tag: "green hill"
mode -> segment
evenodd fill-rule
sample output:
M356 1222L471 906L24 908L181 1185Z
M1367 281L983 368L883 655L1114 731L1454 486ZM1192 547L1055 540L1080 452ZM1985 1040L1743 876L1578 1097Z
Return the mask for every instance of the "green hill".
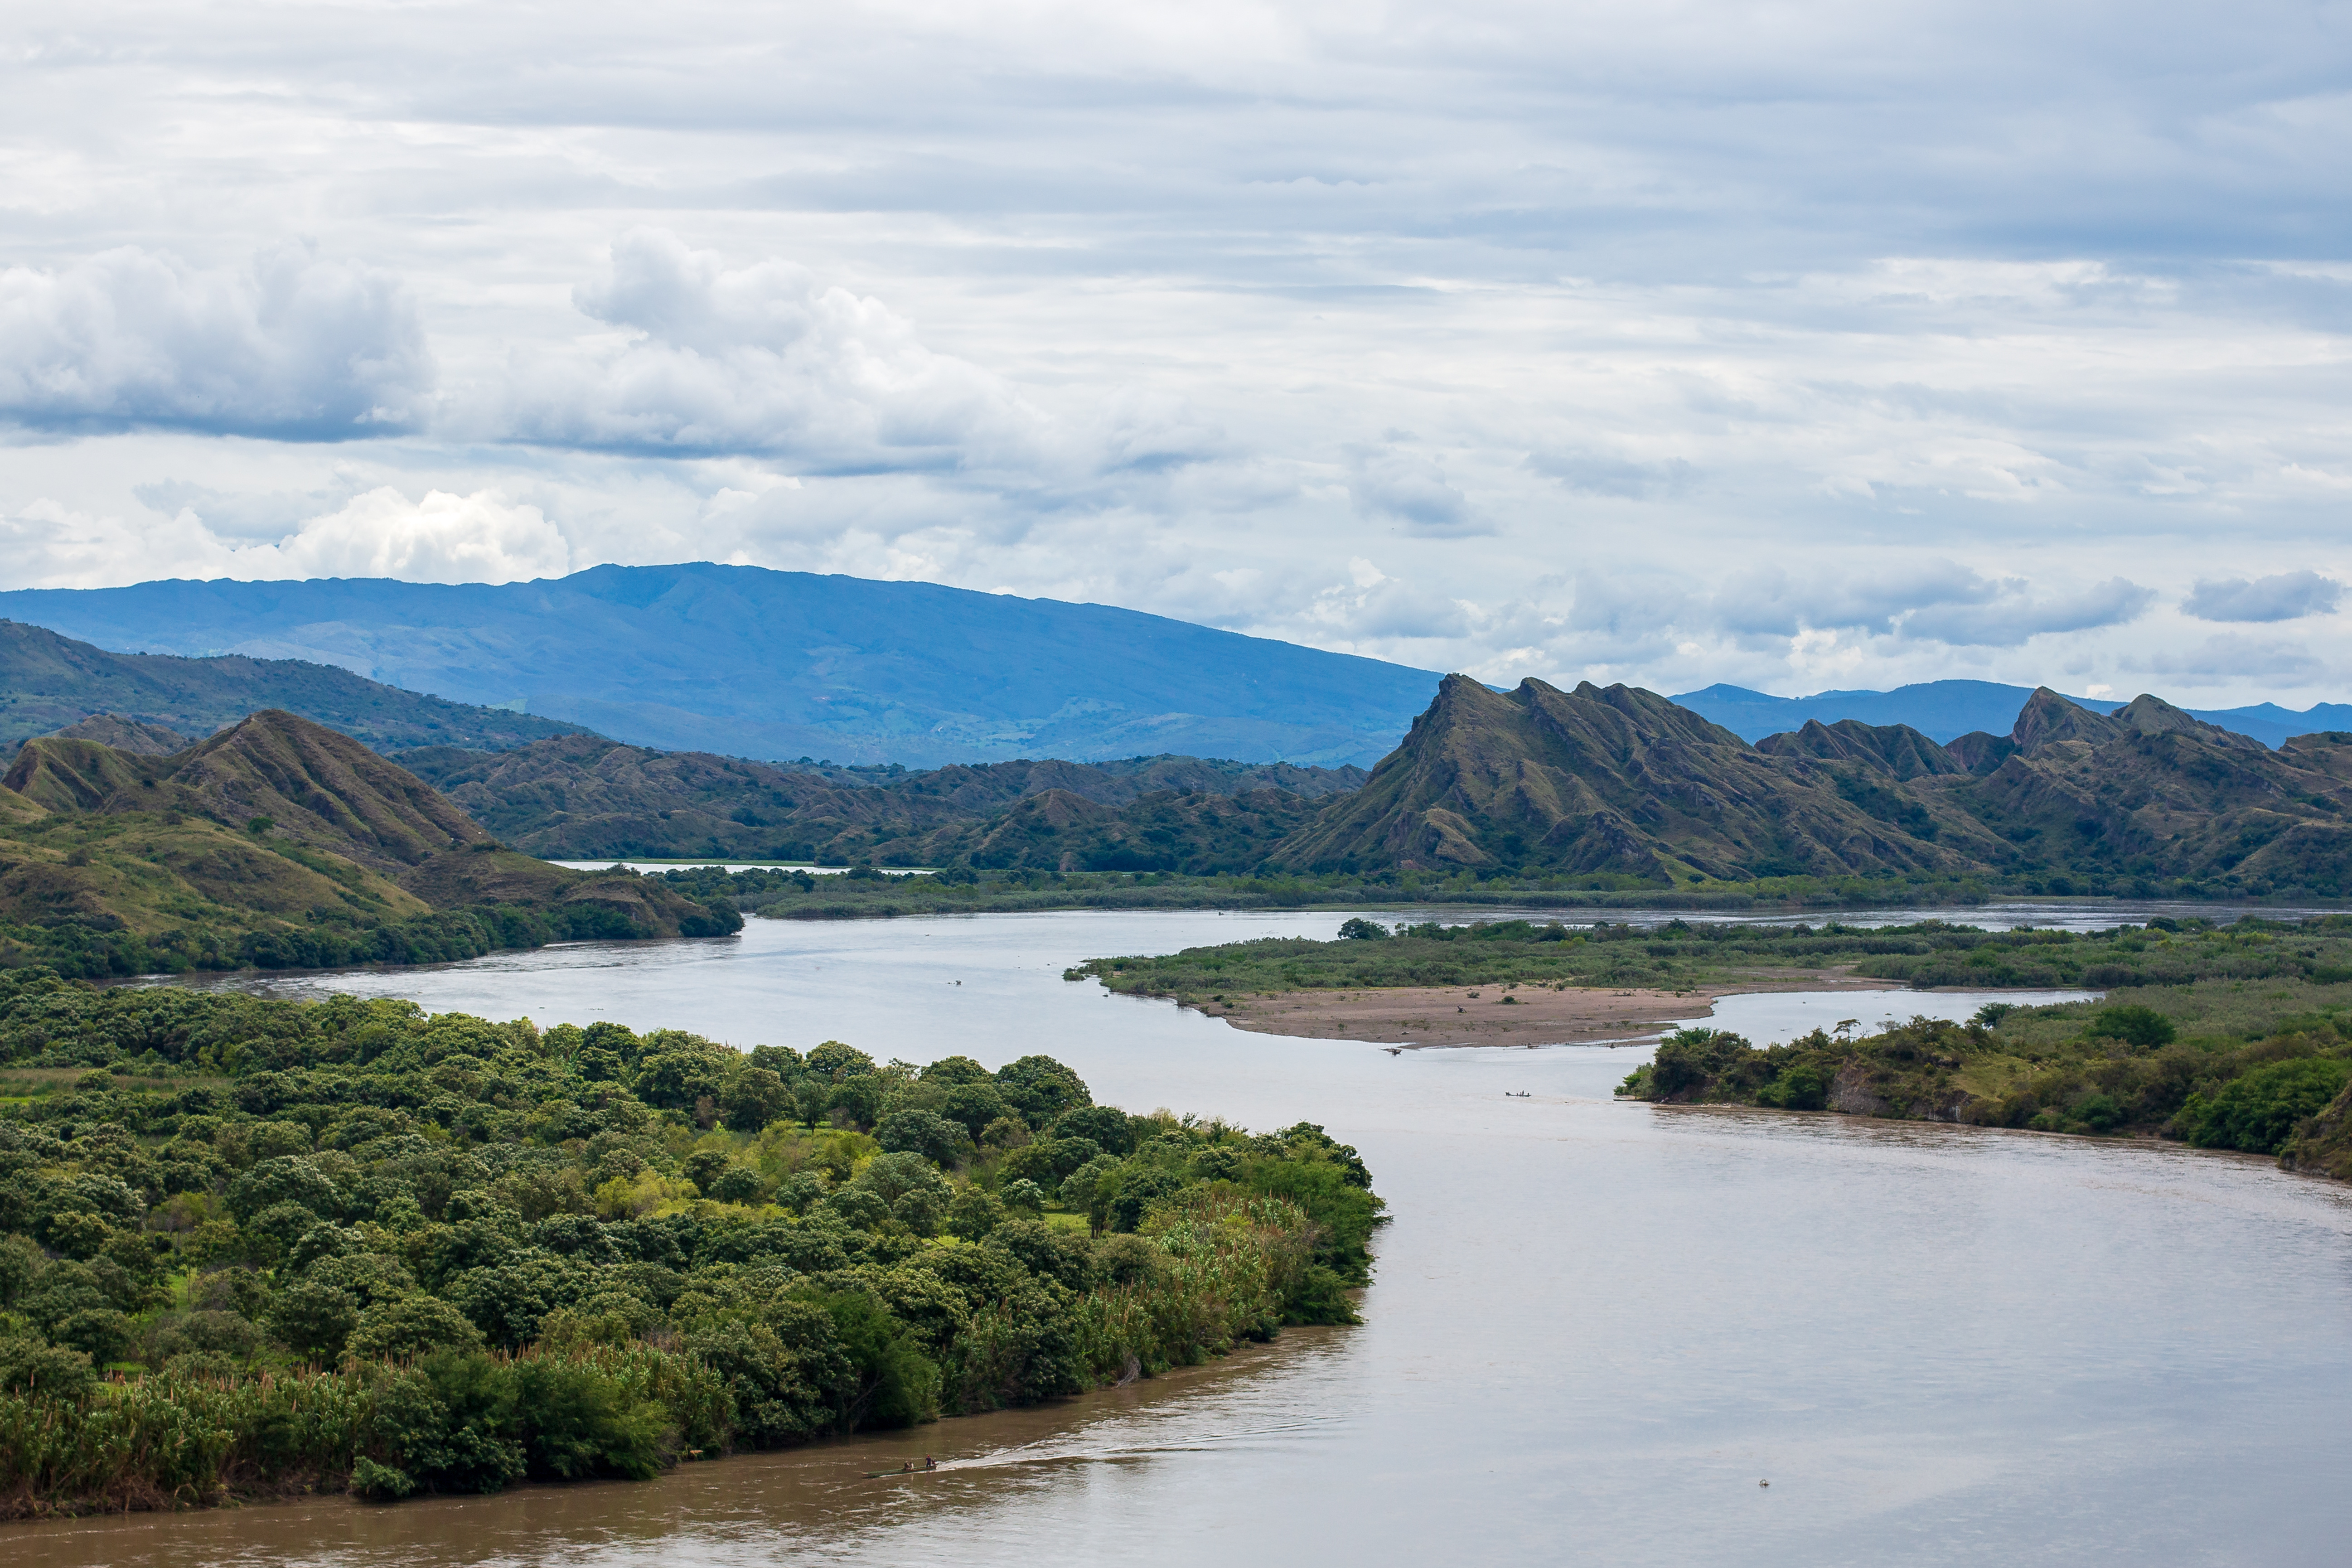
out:
M71 973L108 974L177 969L442 960L562 938L711 935L740 925L732 910L697 902L656 879L571 871L501 847L445 795L350 738L285 711L264 711L167 758L138 756L84 740L37 739L22 748L0 786L0 966L43 961Z

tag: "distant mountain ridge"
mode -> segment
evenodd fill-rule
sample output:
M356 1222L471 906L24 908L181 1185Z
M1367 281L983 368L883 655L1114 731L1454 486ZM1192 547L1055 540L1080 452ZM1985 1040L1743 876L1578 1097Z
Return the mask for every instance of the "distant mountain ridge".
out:
M1950 679L1909 685L1890 690L1829 690L1796 698L1780 697L1723 683L1674 696L1671 700L1703 714L1752 743L1772 734L1793 731L1814 719L1828 724L1852 719L1872 726L1906 725L1939 742L1948 742L1969 731L2004 734L2036 689L1979 680ZM2292 735L2352 729L2352 705L2322 703L2300 714L2269 702L2225 710L2179 710L2277 749ZM2126 705L2119 701L2066 695L2064 701L2096 713L2112 714Z
M33 736L59 732L154 755L237 723L257 710L285 709L377 748L446 743L500 749L554 735L579 732L573 724L403 690L362 678L335 665L233 656L196 658L166 655L112 653L43 626L0 618L0 760Z
M600 566L562 579L501 584L419 584L376 579L253 583L172 581L100 590L26 590L0 594L0 612L110 648L298 658L335 665L405 689L562 720L639 745L782 760L804 757L925 766L1049 756L1081 762L1168 753L1330 765L1370 765L1391 750L1437 687L1437 673L1236 634L1121 608L979 593L934 585L690 563L654 567Z

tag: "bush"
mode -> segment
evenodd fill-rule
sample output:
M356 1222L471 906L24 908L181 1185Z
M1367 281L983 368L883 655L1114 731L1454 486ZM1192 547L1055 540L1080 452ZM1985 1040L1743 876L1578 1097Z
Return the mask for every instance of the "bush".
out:
M2261 1067L2225 1085L2216 1096L2191 1095L2176 1120L2182 1134L2192 1145L2274 1154L2282 1150L2298 1122L2326 1108L2344 1089L2352 1064L2330 1058L2303 1058Z
M2118 1005L2105 1007L2095 1016L2084 1032L2086 1037L2116 1039L2143 1049L2152 1049L2170 1043L2177 1037L2177 1028L2170 1017L2141 1005Z

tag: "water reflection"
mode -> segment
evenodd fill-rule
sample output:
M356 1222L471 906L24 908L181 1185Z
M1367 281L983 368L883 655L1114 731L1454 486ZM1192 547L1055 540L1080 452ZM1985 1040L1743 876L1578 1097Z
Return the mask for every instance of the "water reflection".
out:
M2344 1189L2174 1147L1770 1112L1650 1108L1610 1097L1641 1052L1585 1047L1389 1053L1365 1044L1241 1035L1219 1021L1060 979L1073 960L1280 931L1327 934L1342 916L1128 912L804 925L756 921L734 941L562 950L335 983L495 1016L682 1026L741 1044L845 1038L881 1058L968 1052L991 1065L1041 1049L1072 1063L1105 1101L1222 1114L1259 1128L1313 1119L1363 1150L1393 1208L1361 1328L1300 1336L1218 1367L1057 1406L812 1451L690 1467L652 1486L540 1490L372 1510L341 1503L20 1531L3 1536L12 1563L1173 1563L1588 1559L1613 1563L2335 1563L2352 1520L2343 1473L2352 1456L2352 1206ZM943 1473L868 1482L862 1473L929 1451L950 1462ZM1897 992L1888 1008L1939 1001Z

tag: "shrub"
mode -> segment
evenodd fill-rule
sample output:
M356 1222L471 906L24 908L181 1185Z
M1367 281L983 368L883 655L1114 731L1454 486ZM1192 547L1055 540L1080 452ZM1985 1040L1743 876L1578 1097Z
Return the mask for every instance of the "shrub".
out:
M2141 1005L2117 1005L2105 1007L2095 1015L2085 1030L2086 1037L2116 1039L2140 1048L2150 1049L2171 1043L2177 1037L2177 1029L2172 1020L2158 1011Z
M2176 1119L2180 1132L2192 1145L2275 1154L2283 1148L2298 1122L2326 1108L2344 1089L2352 1066L2339 1058L2305 1058L2273 1063L2231 1081L2211 1098L2192 1094Z

